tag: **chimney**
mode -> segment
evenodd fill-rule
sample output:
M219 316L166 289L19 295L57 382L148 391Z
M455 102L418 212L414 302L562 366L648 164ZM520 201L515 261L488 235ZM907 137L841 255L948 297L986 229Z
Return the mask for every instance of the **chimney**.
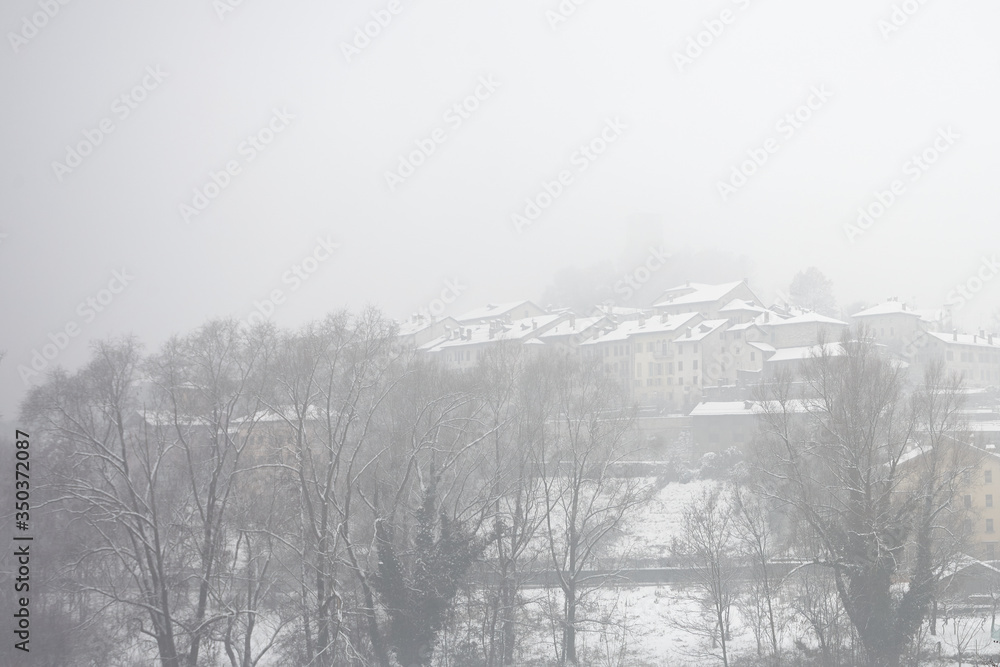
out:
M958 334L957 329L953 329L953 341L957 341L958 339Z
M576 319L575 314L571 314L569 318L569 326L571 329L575 329L575 327Z
M752 402L748 400L744 400L743 404L744 406L744 410L751 410L752 408Z
M535 319L532 319L531 324L532 330L536 330L537 328L537 323Z
M980 329L979 333L979 337L984 338L986 337L985 331L984 329Z
M989 345L993 345L993 335L991 332L988 337L988 343Z

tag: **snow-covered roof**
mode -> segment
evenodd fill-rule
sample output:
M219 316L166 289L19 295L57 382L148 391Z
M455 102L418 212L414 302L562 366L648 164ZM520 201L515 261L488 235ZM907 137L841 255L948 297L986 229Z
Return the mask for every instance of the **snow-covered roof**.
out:
M853 318L860 318L872 316L896 314L904 314L919 317L919 314L914 311L907 308L906 304L898 301L888 301L866 309L852 315Z
M298 419L295 405L284 405L274 409L269 408L260 410L250 417L234 419L234 423L244 423L248 422L261 423L269 423L291 421L295 421ZM312 421L320 419L320 414L316 406L310 405L306 411L305 419Z
M719 310L720 313L737 312L745 312L764 313L767 309L761 306L758 306L751 301L742 299L733 299Z
M897 301L891 300L866 309L852 315L851 318L862 318L874 316L899 314L903 315L916 317L925 322L936 322L943 318L945 311L938 309L916 309L908 307L905 303Z
M679 286L666 290L661 296L661 302L656 304L656 307L668 306L701 304L719 301L736 288L743 284L742 280L736 282L713 285L697 283L691 283ZM680 294L671 298L673 293Z
M457 321L463 323L502 318L519 307L527 305L533 307L539 311L543 310L528 300L519 301L500 304L490 304L474 309L454 318Z
M631 337L639 335L673 333L689 323L692 319L700 317L697 313L684 313L667 317L656 316L641 320L631 320L623 322L619 325L615 329L585 343L585 345L624 341Z
M990 571L995 574L1000 574L1000 569L989 564L974 558L966 554L959 554L955 561L944 568L941 573L941 579L946 579L970 567L980 567Z
M147 424L154 426L173 426L175 423L187 426L207 426L211 423L205 418L181 414L176 414L171 411L136 410L135 413Z
M690 416L718 416L741 415L750 415L754 413L753 409L754 405L752 401L713 401L698 403L690 412Z
M677 342L696 342L701 340L715 331L729 324L728 320L722 319L716 320L706 320L691 329L689 333L684 336L677 339Z
M548 339L579 334L592 329L607 318L603 316L568 319L560 322L550 329L541 334L539 338Z
M773 356L770 357L769 362L795 361L808 359L819 355L823 352L831 356L841 356L846 353L840 343L826 343L823 350L820 345L815 345L803 347L793 347L777 349Z
M441 336L420 347L425 351L448 349L465 346L486 344L501 341L523 341L538 335L540 330L566 317L566 314L551 314L515 320L509 324L495 325L489 323L464 326L460 328L466 332L466 337ZM490 331L492 326L499 326L492 337Z
M418 317L406 320L402 322L398 322L398 336L406 336L416 334L436 324L443 323L447 326L453 328L458 326L458 322L452 317L435 318Z
M749 341L747 345L755 348L763 352L768 353L774 353L777 351L775 347L767 343L758 341Z
M759 414L767 407L768 403L748 400L744 401L708 401L697 404L688 415L694 417L717 416L747 416ZM807 411L807 405L800 400L796 399L787 402L784 408L793 413L803 413ZM778 405L772 404L776 410Z
M769 322L769 326L776 326L802 324L829 324L843 326L850 326L845 322L813 312L808 312L785 319L777 320Z
M991 345L988 337L984 337L972 334L953 334L933 332L926 332L931 336L943 342L952 344L971 345L995 349L1000 349L1000 336L993 336Z

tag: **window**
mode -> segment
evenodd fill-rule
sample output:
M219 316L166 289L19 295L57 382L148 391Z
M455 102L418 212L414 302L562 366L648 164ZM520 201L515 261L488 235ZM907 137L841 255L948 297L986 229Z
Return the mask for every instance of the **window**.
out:
M682 361L678 361L678 371L683 371L683 363Z
M967 534L972 532L972 521L969 519L965 519L964 522L964 530Z
M751 361L755 361L755 352L751 351L750 355L750 359Z
M693 370L698 370L698 360L694 360L693 363Z
M987 469L989 470L985 470L985 483L992 483L992 470Z
M683 354L683 346L682 344L678 344L677 349L678 354Z
M678 385L682 385L684 384L683 379L683 377L678 377Z
M986 495L985 503L986 507L993 507L993 497L990 493Z
M968 509L972 507L972 499L971 495L965 495L964 498L964 507Z
M967 470L963 472L963 481L967 484L971 482L971 471Z
M986 559L991 561L996 559L995 547L995 543L989 543L985 545L985 555Z
M986 522L986 532L989 533L993 533L994 531L994 523L993 519L987 519Z

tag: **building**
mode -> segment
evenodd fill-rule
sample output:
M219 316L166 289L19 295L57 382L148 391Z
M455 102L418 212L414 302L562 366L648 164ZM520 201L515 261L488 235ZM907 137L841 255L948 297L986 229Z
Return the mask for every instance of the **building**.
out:
M667 290L655 301L654 310L657 315L676 315L689 312L696 312L709 319L727 318L727 313L720 312L725 308L738 308L741 301L745 306L762 307L762 303L744 281L714 285L690 282ZM743 312L726 311L736 315L745 316ZM735 306L734 301L738 302Z
M775 348L788 348L814 345L820 340L831 342L840 340L849 329L849 325L845 322L813 312L808 312L785 319L771 318L760 327L768 333L767 342Z
M946 370L961 375L966 386L970 388L1000 387L1000 337L981 331L977 334L961 334L956 331L948 334L930 331L926 331L916 335L909 353L915 361L914 373L921 373L933 361L943 361Z
M961 476L955 498L968 513L963 528L970 542L970 555L989 561L996 560L1000 550L997 545L1000 540L1000 475L1000 458L995 447L980 448L969 444L960 439L949 438L950 446L957 447L967 462ZM930 452L930 448L916 448L902 456L898 464L903 473L909 475L920 475L922 458Z
M463 324L460 320L458 328L421 346L418 350L429 355L443 363L446 368L460 370L469 370L476 367L486 350L501 344L523 344L534 339L572 317L568 312L557 314L545 314L506 322L500 319L478 324Z
M515 320L522 320L547 315L546 311L530 301L521 301L499 304L490 304L474 309L454 318L463 325L485 324L491 321L502 321L508 324Z
M399 324L397 339L403 349L413 350L418 349L432 340L448 335L450 331L458 329L460 325L457 320L451 317L436 319L430 318L420 314L416 314L406 321Z

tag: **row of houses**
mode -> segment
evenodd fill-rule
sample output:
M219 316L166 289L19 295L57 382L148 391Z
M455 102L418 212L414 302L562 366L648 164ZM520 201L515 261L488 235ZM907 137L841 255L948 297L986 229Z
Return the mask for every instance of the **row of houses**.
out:
M1000 386L1000 337L983 331L972 334L946 330L948 319L944 311L915 310L894 299L851 315L849 322L811 312L801 312L785 305L766 306L744 281L719 284L688 283L666 290L648 309L599 307L582 318L567 310L547 311L530 301L489 304L458 316L432 320L417 316L400 325L400 340L407 346L454 369L473 369L490 346L516 343L538 353L555 351L599 360L605 371L629 387L637 404L668 414L690 414L701 402L746 400L751 387L786 370L794 373L818 351L817 341L826 340L829 354L839 354L837 342L851 326L864 325L889 354L908 367L916 380L931 361L942 360L948 369L962 374L968 388Z

